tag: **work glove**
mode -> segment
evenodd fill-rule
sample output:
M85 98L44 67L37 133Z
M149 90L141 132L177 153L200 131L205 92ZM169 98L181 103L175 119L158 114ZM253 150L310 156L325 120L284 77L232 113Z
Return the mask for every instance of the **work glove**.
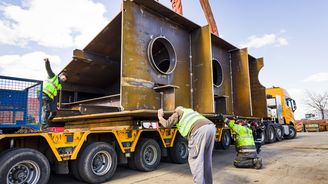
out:
M221 123L222 122L224 121L224 116L221 114L219 114L218 119Z
M158 119L162 118L164 115L163 109L159 109L158 112Z
M229 124L229 119L224 117L223 114L219 114L218 119L220 122L223 122L227 124L228 122Z

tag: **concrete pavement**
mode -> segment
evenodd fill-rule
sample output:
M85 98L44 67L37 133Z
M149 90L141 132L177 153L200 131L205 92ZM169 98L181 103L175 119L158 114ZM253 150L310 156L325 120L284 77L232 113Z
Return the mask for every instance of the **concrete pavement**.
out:
M281 142L262 146L262 151L260 155L263 159L263 169L259 170L251 169L236 169L232 164L235 153L233 145L229 150L215 150L213 154L213 175L215 184L242 184L246 183L289 184L311 184L309 183L321 184L328 183L328 132L318 132L314 133L299 133L296 139L290 140L285 140ZM119 166L114 176L108 183L115 184L132 184L136 183L149 184L168 184L173 183L184 184L188 184L192 183L192 177L189 169L188 164L179 165L175 164L162 162L160 166L156 171L150 172L142 172L131 170L123 166ZM62 175L53 175L49 183L73 184L72 183L78 184L81 183L68 176Z

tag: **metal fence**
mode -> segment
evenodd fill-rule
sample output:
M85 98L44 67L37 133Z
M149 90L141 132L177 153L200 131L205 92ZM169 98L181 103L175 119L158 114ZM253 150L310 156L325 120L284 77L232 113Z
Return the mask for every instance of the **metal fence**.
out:
M14 128L27 127L35 129L39 129L40 127L42 109L42 81L10 77L4 76L0 76L0 128Z

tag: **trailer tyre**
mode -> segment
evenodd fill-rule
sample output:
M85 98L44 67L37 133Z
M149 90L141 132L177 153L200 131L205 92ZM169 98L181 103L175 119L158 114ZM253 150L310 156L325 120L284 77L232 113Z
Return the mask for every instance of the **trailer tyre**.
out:
M294 139L296 137L297 133L295 128L293 127L295 126L289 125L289 134L287 136L288 139Z
M77 180L82 181L79 171L78 166L78 159L80 156L80 154L79 154L76 160L70 160L69 163L69 174L75 178ZM91 143L85 143L80 150L79 153L83 153L83 150Z
M283 138L283 130L281 125L278 125L275 129L276 136L276 140L279 141L281 141Z
M135 151L133 155L134 162L137 169L141 171L147 171L145 172L152 171L156 169L157 169L160 163L161 157L161 152L159 144L153 139L145 138L141 139L140 140Z
M104 182L108 180L112 177L116 170L117 166L117 155L113 147L107 143L101 142L94 142L96 143L91 143L84 148L83 151L77 160L78 172L82 180L88 183L100 183Z
M77 160L73 160L69 161L69 171L70 175L74 177L75 179L80 181L82 180L79 173L78 168L78 164Z
M220 142L216 142L215 144L215 148L217 149L221 149L225 150L229 148L232 140L231 137L230 131L228 130L223 130L222 133L221 140Z
M50 167L49 162L43 154L36 150L28 148L17 148L19 149L14 149L7 152L1 156L0 161L1 165L0 166L0 183L46 183L48 182L50 175Z
M265 132L263 131L261 131L260 136L259 142L262 146L263 145L265 144L266 136Z
M267 126L267 133L266 131L267 139L268 144L269 143L273 143L275 140L276 139L274 127L272 126Z
M131 169L136 170L137 169L136 166L135 162L133 157L129 157L128 160L128 167Z
M169 149L169 152L170 158L173 163L182 164L187 163L188 159L188 153L189 155L188 148L188 141L182 137L181 137L178 133L175 141L173 147Z

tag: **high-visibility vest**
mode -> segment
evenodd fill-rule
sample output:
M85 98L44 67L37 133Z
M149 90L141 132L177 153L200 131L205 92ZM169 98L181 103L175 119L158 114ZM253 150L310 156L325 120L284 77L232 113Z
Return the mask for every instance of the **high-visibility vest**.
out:
M252 131L251 129L244 126L238 125L234 123L235 121L233 120L231 121L230 121L228 125L236 134L236 147L238 148L247 147L251 147L255 146L255 144Z
M197 112L192 110L192 109L183 108L182 111L183 111L183 115L182 116L177 124L177 127L180 133L183 137L187 137L188 134L193 124L198 120L202 119L206 119L206 118Z
M50 98L53 100L57 95L59 90L63 89L62 88L62 85L60 83L57 75L55 75L55 76L49 79L49 78L43 82L43 93L44 93Z

